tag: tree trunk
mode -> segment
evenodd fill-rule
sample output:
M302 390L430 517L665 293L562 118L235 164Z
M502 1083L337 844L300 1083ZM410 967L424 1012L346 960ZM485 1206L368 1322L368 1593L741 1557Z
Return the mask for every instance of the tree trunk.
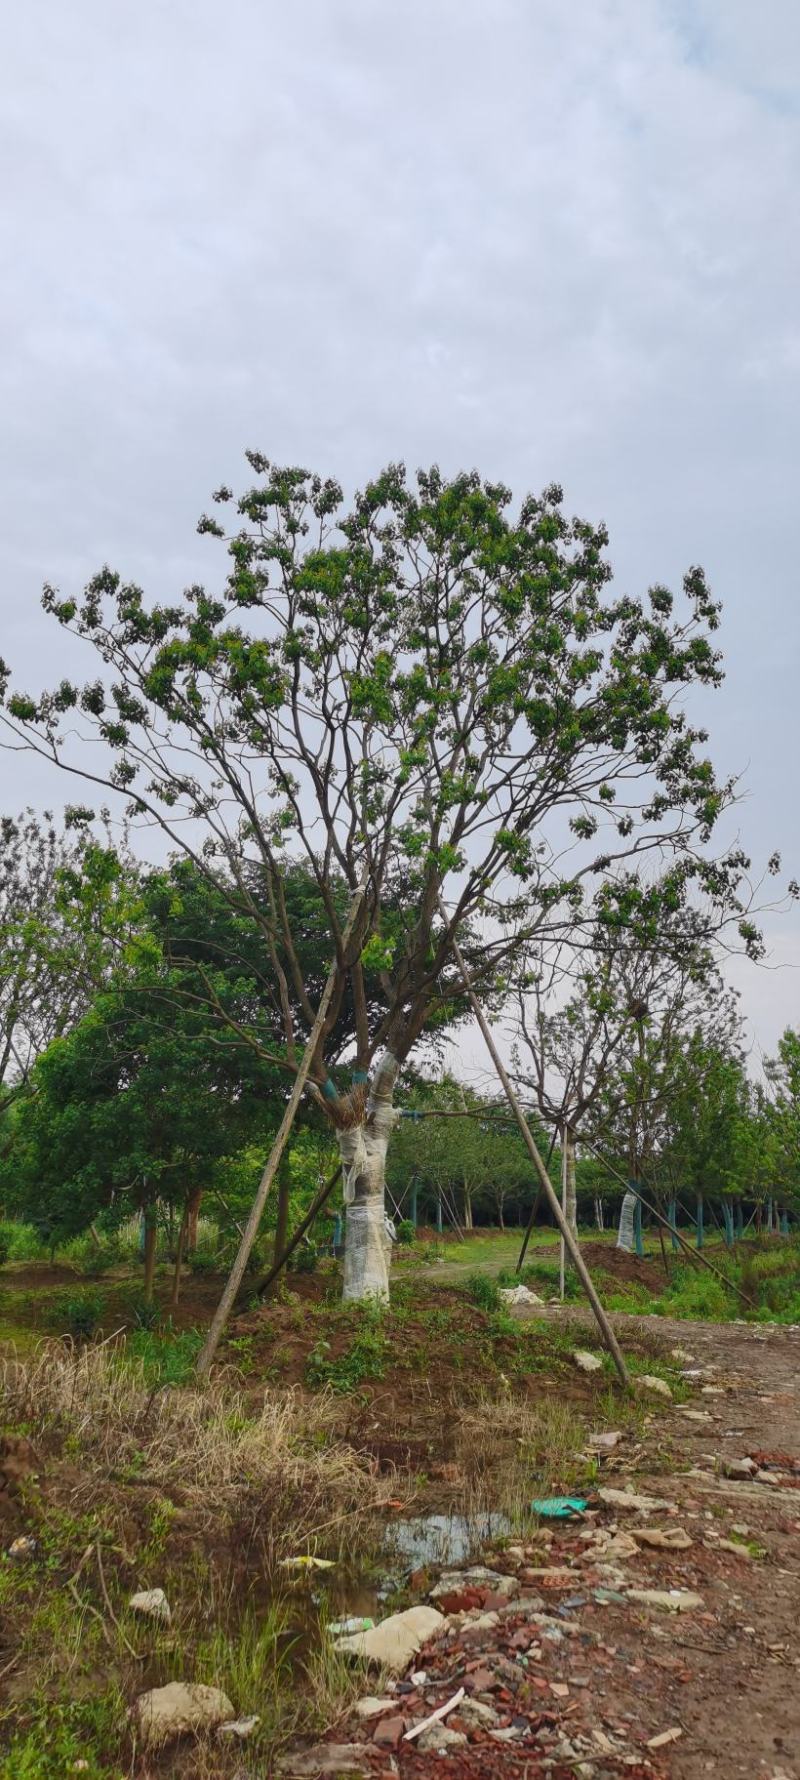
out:
M389 1140L398 1116L391 1104L399 1067L396 1060L387 1050L378 1068L368 1098L364 1123L338 1132L339 1149L343 1167L346 1228L343 1287L343 1300L348 1301L375 1300L388 1303L391 1241L386 1231L384 1204L386 1160Z
M576 1177L576 1150L574 1129L566 1125L564 1132L564 1139L566 1154L565 1200L565 1215L571 1230L577 1237L577 1200Z
M186 1252L192 1253L196 1252L198 1237L198 1226L200 1210L204 1190L200 1187L196 1187L190 1192L187 1203L187 1219Z
M463 1224L465 1230L472 1230L474 1226L473 1223L473 1213L471 1192L466 1182L464 1182L463 1191Z
M187 1201L179 1228L170 1303L173 1308L178 1305L180 1289L183 1259L186 1248L187 1237L189 1225L189 1205Z
M284 1252L288 1239L291 1183L291 1179L287 1156L285 1154L278 1174L278 1189L276 1211L276 1226L272 1258L273 1265Z
M151 1303L153 1298L154 1275L155 1271L157 1238L157 1219L148 1213L145 1220L144 1253L144 1278L143 1295L146 1303Z

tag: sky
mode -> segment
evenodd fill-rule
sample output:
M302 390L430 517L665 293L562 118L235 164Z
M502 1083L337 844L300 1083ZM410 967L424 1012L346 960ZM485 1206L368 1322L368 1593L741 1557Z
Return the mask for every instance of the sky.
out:
M506 0L227 0L144 0L124 9L94 0L29 0L6 15L0 83L0 502L0 651L25 687L49 682L72 663L62 632L39 609L44 579L72 593L106 560L160 598L218 570L194 525L218 483L245 481L244 448L336 475L349 490L389 460L478 469L522 493L560 480L569 509L608 524L618 587L638 592L702 562L724 607L725 687L704 706L718 769L742 776L742 797L725 837L738 833L758 864L776 847L799 877L797 464L800 441L800 9L793 0ZM733 965L756 1056L800 1017L800 913L766 915L769 968ZM63 804L75 793L28 756L0 756L2 809Z

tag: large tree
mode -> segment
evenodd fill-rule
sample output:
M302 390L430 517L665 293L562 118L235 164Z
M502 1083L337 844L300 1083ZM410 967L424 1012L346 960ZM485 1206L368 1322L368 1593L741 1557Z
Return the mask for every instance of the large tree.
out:
M483 998L502 987L530 936L574 921L584 882L633 854L670 851L702 878L706 844L731 788L717 784L701 730L681 706L684 692L718 683L721 668L711 640L719 615L700 569L689 571L679 599L658 585L643 599L611 595L605 528L565 516L556 486L512 509L510 490L471 473L448 481L434 468L411 484L401 466L387 468L346 508L338 485L248 454L257 482L239 499L232 528L205 516L199 529L227 543L230 573L220 594L194 585L172 604L148 606L141 590L104 568L78 600L45 590L45 609L95 652L96 674L83 688L66 681L43 695L15 690L5 697L5 720L13 736L71 773L122 792L132 817L154 820L208 872L221 871L238 911L254 922L280 994L285 1059L292 1066L316 1013L316 997L304 976L287 909L286 876L302 858L318 887L337 979L312 1070L313 1090L338 1131L348 1202L344 1293L356 1298L389 1292L382 1195L397 1073L433 1020L446 1018L460 989L452 945L472 925L471 970ZM352 1088L344 1093L329 1079L330 1044L347 994L353 1007ZM348 946L338 888L352 892L365 879L366 893ZM716 868L736 878L743 864L738 853ZM366 970L375 971L380 992L369 1005ZM252 894L254 869L269 889L266 899ZM223 487L215 498L223 511L234 497Z

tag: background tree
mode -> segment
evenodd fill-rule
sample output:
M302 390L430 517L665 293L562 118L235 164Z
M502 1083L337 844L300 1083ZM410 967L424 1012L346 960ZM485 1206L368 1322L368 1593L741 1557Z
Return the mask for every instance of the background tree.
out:
M147 608L142 591L105 568L79 601L45 590L45 609L94 649L102 677L35 696L15 690L4 702L9 731L55 763L126 795L130 813L154 820L210 874L221 869L234 907L254 922L280 989L285 1057L291 1064L316 1012L287 913L286 878L302 857L319 891L338 978L313 1069L314 1091L337 1129L348 1192L345 1296L388 1295L383 1181L398 1071L433 1021L451 1017L460 1000L452 942L481 917L469 964L484 997L503 986L530 937L573 921L586 879L620 858L655 849L677 852L695 878L721 874L736 885L745 863L738 851L710 865L705 845L731 787L716 783L702 731L690 723L679 698L694 685L716 685L721 669L710 638L719 616L699 568L686 575L681 602L658 586L644 600L610 596L605 529L565 517L556 486L510 512L511 492L472 473L447 482L435 468L408 484L403 467L388 468L345 510L341 488L298 469L278 469L251 452L257 483L238 501L238 521L226 538L231 570L221 597L194 586L176 604ZM352 1092L340 1093L330 1080L329 1042L349 993L355 1028ZM349 947L343 947L338 884L352 895L366 872L367 894ZM79 715L110 752L107 770L81 743ZM365 971L376 971L381 993L370 1009L365 987ZM267 904L252 891L254 867L268 886ZM199 529L223 539L223 525L206 516ZM441 894L451 905L446 921L438 915Z
M0 1113L26 1088L33 1066L52 1039L67 1032L80 1017L111 966L113 936L123 918L129 863L106 839L102 842L86 830L60 832L49 813L40 818L30 809L18 817L0 818Z

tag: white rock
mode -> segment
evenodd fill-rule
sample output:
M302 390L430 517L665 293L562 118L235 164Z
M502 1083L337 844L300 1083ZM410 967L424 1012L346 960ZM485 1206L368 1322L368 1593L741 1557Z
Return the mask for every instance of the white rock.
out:
M368 1696L356 1702L355 1715L362 1720L368 1720L388 1711L397 1711L397 1703L394 1697L381 1698L373 1696Z
M423 1752L432 1751L446 1751L466 1745L468 1740L465 1733L456 1731L443 1724L437 1724L432 1726L426 1731L422 1732L416 1742L415 1747Z
M599 1499L606 1505L625 1512L660 1512L668 1510L670 1504L665 1500L609 1487L601 1487L597 1492Z
M219 1726L218 1733L219 1737L229 1737L244 1741L250 1737L261 1722L260 1716L256 1714L228 1722Z
M603 1363L600 1357L586 1350L575 1350L572 1355L573 1362L585 1373L593 1373L602 1370Z
M139 1696L132 1710L144 1748L157 1748L168 1741L185 1734L198 1734L214 1729L234 1718L234 1708L229 1698L219 1689L194 1683L172 1682L162 1687L153 1689Z
M627 1599L641 1604L675 1612L685 1612L702 1608L704 1604L702 1597L692 1591L679 1589L670 1590L644 1589L629 1589Z
M498 1714L491 1706L475 1698L466 1697L460 1704L458 1708L458 1718L470 1728L477 1727L490 1728L498 1723Z
M422 1646L446 1625L445 1617L434 1608L421 1606L392 1615L370 1630L337 1639L334 1646L337 1651L357 1658L371 1665L389 1670L393 1674L403 1674Z
M635 1539L625 1532L620 1531L608 1542L603 1551L603 1557L614 1562L624 1561L638 1555L639 1548Z
M670 1385L658 1375L640 1375L634 1381L636 1388L668 1399L672 1399L672 1391Z
M160 1588L153 1589L139 1592L130 1597L128 1605L131 1610L141 1615L158 1621L165 1624L171 1623L171 1610L164 1590Z
M692 1540L682 1528L676 1526L667 1528L635 1528L631 1535L636 1544L660 1550L685 1550L691 1548Z
M525 1285L521 1284L515 1287L501 1289L499 1295L503 1302L513 1305L525 1305L544 1306L544 1300Z

